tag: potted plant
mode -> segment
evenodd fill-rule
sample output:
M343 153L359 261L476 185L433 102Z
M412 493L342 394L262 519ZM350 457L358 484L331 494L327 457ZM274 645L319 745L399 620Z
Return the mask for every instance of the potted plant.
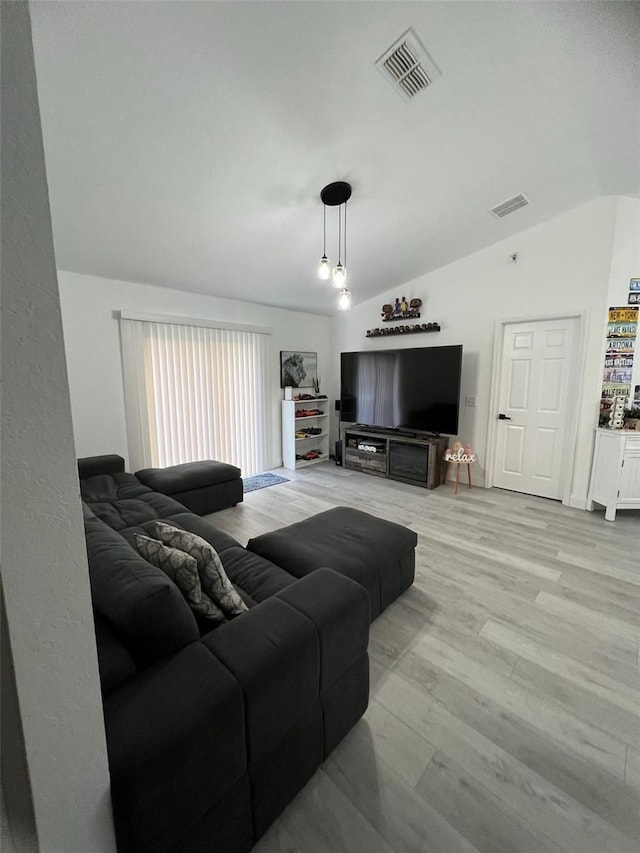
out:
M624 428L626 429L640 431L640 407L635 406L624 410Z

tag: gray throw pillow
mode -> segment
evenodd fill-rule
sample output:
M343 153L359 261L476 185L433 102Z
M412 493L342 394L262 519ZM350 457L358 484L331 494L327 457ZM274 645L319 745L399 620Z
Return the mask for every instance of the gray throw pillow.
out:
M202 589L196 560L188 554L176 548L170 547L155 539L136 533L135 536L136 548L142 556L165 573L177 586L194 613L214 622L225 622L226 618L223 612Z
M247 606L233 586L226 573L218 554L211 544L201 537L189 531L158 521L154 527L156 534L165 544L186 552L196 560L203 590L213 599L228 616L235 616L248 610Z

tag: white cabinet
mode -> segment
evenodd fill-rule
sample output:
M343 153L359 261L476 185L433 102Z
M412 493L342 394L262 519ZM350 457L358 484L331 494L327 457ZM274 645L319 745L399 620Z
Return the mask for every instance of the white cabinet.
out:
M319 462L329 460L329 433L328 398L314 398L302 400L286 400L282 402L282 444L283 466L288 469L295 470Z
M587 508L592 511L594 502L606 507L605 519L614 522L617 509L640 509L640 432L625 430L614 430L599 428L596 432L596 440Z

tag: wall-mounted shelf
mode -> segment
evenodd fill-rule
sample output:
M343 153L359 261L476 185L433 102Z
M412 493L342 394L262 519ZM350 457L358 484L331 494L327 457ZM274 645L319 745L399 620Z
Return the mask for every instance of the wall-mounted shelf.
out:
M315 414L311 415L295 415L295 421L299 421L307 419L315 419L327 417L327 414Z
M408 312L405 314L400 314L389 316L382 317L382 322L392 322L400 320L405 320L403 321L420 319L421 315L419 311L413 314Z
M438 332L442 330L438 323L432 323L426 324L414 324L381 329L377 328L367 330L366 337L378 337L400 335L405 335L430 332Z

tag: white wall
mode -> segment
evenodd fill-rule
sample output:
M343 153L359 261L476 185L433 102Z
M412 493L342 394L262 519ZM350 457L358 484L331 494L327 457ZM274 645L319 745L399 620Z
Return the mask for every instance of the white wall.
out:
M81 507L72 435L71 415L31 37L27 2L2 3L2 177L3 181L2 248L2 584L26 761L28 777L10 763L14 755L2 754L3 801L14 847L19 850L64 851L68 853L109 853L115 849L109 790L109 778ZM34 818L25 820L29 797L16 789L29 784Z
M353 308L351 312L334 317L332 335L334 349L332 394L337 393L339 380L339 352L364 349L463 344L464 350L459 436L466 443L471 443L479 458L474 477L483 484L489 419L497 414L488 410L495 321L579 311L588 313L588 322L571 503L583 507L588 487L593 441L593 427L597 421L602 363L604 319L608 293L619 199L603 197L415 280ZM401 296L423 299L421 322L438 321L442 327L441 333L372 339L365 338L366 329L380 326L380 306ZM464 407L465 396L477 397L477 408ZM518 263L512 263L509 255L518 252ZM352 279L352 289L357 297L357 284Z
M318 374L321 379L321 392L325 392L330 374L330 318L142 284L110 280L91 276L59 271L63 324L71 397L74 433L77 455L81 457L104 453L117 453L128 459L119 332L117 312L124 309L160 314L218 320L272 327L273 333L270 337L271 415L270 469L281 465L281 402L284 393L280 387L279 358L280 349L318 352Z
M627 305L630 278L640 278L640 199L628 197L618 197L617 204L613 251L609 277L607 305L618 307ZM632 378L631 394L633 395L634 387L640 384L640 333L636 340L636 348ZM607 315L603 319L603 328L602 359L604 356Z
M322 390L332 400L339 395L339 351L384 347L464 344L462 397L477 396L478 407L461 409L460 437L473 444L481 459L475 474L479 485L484 482L494 324L495 319L547 315L569 310L587 312L588 324L572 501L579 507L586 496L603 361L607 305L625 304L629 278L640 273L638 227L640 203L637 199L607 197L592 202L357 306L350 312L330 318L146 285L117 281L60 271L59 276L76 448L78 456L117 452L128 458L118 328L115 312L125 309L272 326L271 347L271 468L281 463L280 426L279 350L286 349L317 351ZM380 305L401 295L423 298L422 321L439 320L444 331L432 335L365 339L365 330L380 325ZM636 364L634 383L640 383L640 357ZM514 250L520 254L516 265L509 259ZM352 288L357 299L357 280L352 280Z

